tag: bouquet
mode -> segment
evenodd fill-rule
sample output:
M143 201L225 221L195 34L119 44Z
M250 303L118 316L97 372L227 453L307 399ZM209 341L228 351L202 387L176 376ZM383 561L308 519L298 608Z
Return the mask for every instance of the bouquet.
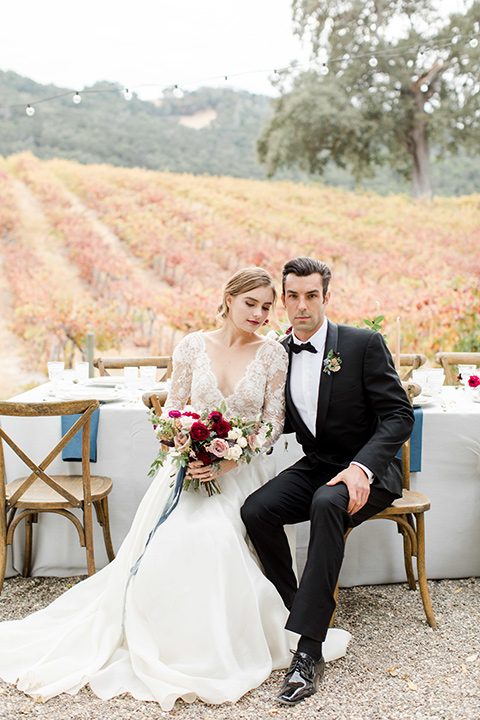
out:
M153 424L157 437L168 449L161 447L148 475L153 476L169 455L179 469L198 459L205 465L211 465L216 473L219 469L219 464L222 459L249 463L254 455L260 452L265 445L272 432L272 423L262 423L259 416L254 420L238 417L225 417L226 409L223 403L220 408L200 413L189 411L181 412L177 410L171 410L166 417L158 417L152 409L150 419ZM200 486L204 486L209 496L221 491L216 479L204 482L186 476L182 488L186 490L192 485L194 490L199 490Z

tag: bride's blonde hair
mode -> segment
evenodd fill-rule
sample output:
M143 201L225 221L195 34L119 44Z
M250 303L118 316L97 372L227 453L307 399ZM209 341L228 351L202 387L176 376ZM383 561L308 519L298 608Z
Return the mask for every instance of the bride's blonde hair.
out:
M273 295L273 304L275 304L277 298L277 294L273 278L267 271L262 268L256 267L249 267L238 271L228 280L223 289L223 294L222 301L217 310L219 320L224 320L227 318L229 309L226 300L228 296L236 296L250 291L260 287L270 287Z

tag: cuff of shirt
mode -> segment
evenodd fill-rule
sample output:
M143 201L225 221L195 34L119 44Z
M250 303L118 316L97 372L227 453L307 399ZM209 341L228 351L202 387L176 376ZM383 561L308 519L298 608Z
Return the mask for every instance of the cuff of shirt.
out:
M373 482L374 476L373 472L363 465L362 464L355 461L351 461L350 465L355 465L361 468L365 473L368 479L370 484Z

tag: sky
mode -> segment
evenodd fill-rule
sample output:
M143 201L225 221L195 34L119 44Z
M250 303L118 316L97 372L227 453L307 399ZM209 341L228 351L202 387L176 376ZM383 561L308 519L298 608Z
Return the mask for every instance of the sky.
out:
M136 92L143 99L152 99L160 96L162 88L176 84L184 90L193 90L201 85L231 87L257 93L274 94L269 78L274 70L289 65L292 60L308 62L308 49L294 36L290 0L135 0L3 0L0 4L0 69L14 71L40 83L80 90L102 80L116 82Z

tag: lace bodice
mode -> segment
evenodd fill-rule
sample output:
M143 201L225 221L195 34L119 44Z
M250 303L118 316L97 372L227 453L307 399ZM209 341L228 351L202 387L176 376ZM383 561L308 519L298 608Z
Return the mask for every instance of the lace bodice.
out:
M173 374L171 388L163 412L175 409L182 410L190 397L190 404L197 411L216 408L223 402L226 406L228 415L232 416L236 415L252 419L260 414L263 422L272 422L273 430L270 440L272 445L282 432L285 412L284 392L288 360L287 354L280 344L272 340L266 340L259 348L254 358L248 365L243 376L237 383L233 393L225 397L219 389L217 379L212 370L202 331L189 334L180 342L173 354Z

